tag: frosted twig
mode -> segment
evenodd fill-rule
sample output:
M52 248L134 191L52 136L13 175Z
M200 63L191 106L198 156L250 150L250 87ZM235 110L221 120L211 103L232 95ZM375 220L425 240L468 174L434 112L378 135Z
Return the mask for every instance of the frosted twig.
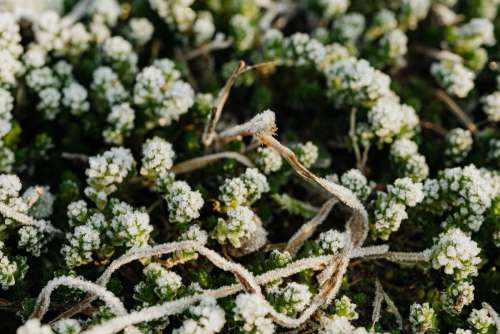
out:
M400 263L424 262L429 262L429 254L426 252L385 252L387 253L364 256L368 259L385 259L393 262Z
M371 330L373 331L375 326L378 322L380 318L381 308L383 300L383 289L378 279L376 279L375 282L375 295L373 303L372 324Z
M28 208L30 208L37 202L40 197L44 192L44 188L40 187L41 186L36 186L34 190L34 192L26 201Z
M314 233L316 229L326 218L330 212L333 207L338 201L336 198L332 197L324 203L316 216L306 223L302 225L300 229L290 238L285 249L287 251L294 256L300 248L301 248L305 241L309 239Z
M351 140L356 160L358 170L362 170L361 163L362 165L362 160L357 138L356 133L356 115L357 111L356 107L351 109L350 118L350 125L349 136Z
M242 72L246 65L244 61L240 61L238 66L233 72L228 79L226 83L220 92L217 98L209 116L206 126L202 135L202 142L206 148L207 147L210 146L215 136L215 127L219 120L224 106L229 96L231 89L240 73Z
M229 47L233 44L233 40L231 37L227 39L219 38L216 37L215 39L205 44L204 44L198 48L187 53L185 57L186 60L190 60L202 55L210 53L211 51L224 49Z
M29 225L37 227L46 231L50 234L54 234L63 235L62 231L54 227L50 224L42 224L38 221L27 215L19 212L4 204L5 203L0 203L0 212L4 217L9 218L18 222L24 225Z
M351 258L361 258L384 254L388 252L389 250L389 246L387 245L377 245L375 246L361 247L354 250L351 254Z
M438 89L435 94L438 99L445 103L448 107L457 117L462 123L468 129L473 133L476 133L477 127L472 120L460 107L448 94L442 90Z
M91 293L102 299L114 314L119 315L127 314L127 311L119 299L112 293L102 286L96 284L79 278L67 276L63 276L52 279L47 284L40 293L37 299L36 305L32 314L31 313L31 318L43 318L49 307L51 295L56 288L60 286L65 286L78 289L87 292Z
M67 27L72 25L80 20L87 13L89 9L91 9L95 1L96 0L80 0L72 9L67 15L63 17L62 22L63 26Z
M237 138L244 136L251 136L256 134L260 132L270 133L274 133L276 129L275 120L275 113L269 110L263 112L256 115L250 120L244 123L230 128L225 130L218 135L217 140L218 142L223 143L228 142Z
M195 158L179 163L173 166L171 170L176 174L181 174L191 172L198 169L202 168L207 165L213 162L217 161L221 159L233 159L244 165L248 167L254 167L253 163L245 156L237 152L226 151L228 152L224 152L216 153Z
M500 334L500 317L499 315L493 308L489 303L483 302L482 305L488 312L492 318L495 324L497 334Z
M399 329L402 330L403 328L403 319L398 309L393 301L385 291L383 291L383 295L384 299L388 306L393 312L396 318L396 320L398 324Z

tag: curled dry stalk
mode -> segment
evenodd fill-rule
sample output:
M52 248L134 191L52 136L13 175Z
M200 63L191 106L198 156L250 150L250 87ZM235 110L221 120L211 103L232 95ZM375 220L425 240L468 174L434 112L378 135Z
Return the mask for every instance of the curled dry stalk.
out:
M216 37L214 40L209 42L202 45L198 48L187 53L185 57L186 60L190 60L209 53L216 50L220 50L225 49L229 47L233 44L233 38L230 37L226 39Z
M399 311L395 305L393 301L387 294L384 290L379 280L376 278L375 285L376 289L373 307L374 308L372 316L372 325L371 329L374 330L374 327L380 318L381 308L382 302L385 301L388 307L391 309L395 316L398 324L399 329L402 330L403 328L403 322L402 317Z
M19 212L4 204L5 203L0 203L0 213L5 217L14 220L23 225L30 225L42 229L46 231L50 234L54 234L60 236L64 234L62 231L54 227L50 224L41 224L41 222L25 214Z
M247 167L254 167L253 163L245 156L237 152L226 151L228 152L223 152L211 154L191 159L177 164L172 167L171 171L178 174L188 173L198 169L202 168L211 163L223 159L233 159L237 161Z
M352 215L346 223L346 231L347 241L346 246L340 254L307 258L295 261L283 267L255 276L240 264L227 260L216 252L193 241L174 242L132 251L114 260L95 283L103 289L97 293L103 292L113 273L122 266L132 261L143 258L156 257L180 251L194 251L205 257L214 265L222 270L232 272L241 283L221 287L217 289L206 290L199 294L153 306L121 315L86 330L83 334L108 334L115 333L135 324L160 318L181 312L204 297L222 298L243 290L256 294L267 308L274 321L283 327L296 328L303 324L324 305L328 305L337 293L349 265L350 259L356 257L381 258L405 262L425 259L421 254L388 252L388 247L384 245L362 248L368 232L368 218L366 210L353 193L348 189L318 177L302 165L292 151L277 141L272 135L276 129L274 112L269 111L256 115L251 121L226 130L220 136L228 139L237 136L255 136L259 142L273 149L286 159L298 175L310 182L319 186L333 196L321 215L313 222L313 226L324 219L334 202L339 201L352 210ZM301 315L296 318L290 317L275 310L262 293L260 286L273 281L296 274L308 268L319 272L317 278L320 283L319 292ZM99 295L92 295L83 302L65 313L68 317L88 307ZM44 289L39 298L38 308L48 304L49 300L44 299L47 294ZM313 233L299 233L299 244Z
M442 90L438 89L435 94L437 98L447 105L447 106L457 117L467 129L473 133L477 132L477 127L472 120L448 94Z
M332 198L326 201L320 209L317 215L309 221L301 226L301 227L289 240L285 249L285 251L288 251L291 255L295 255L302 246L306 240L310 238L314 233L319 225L321 225L327 217L333 207L338 201L336 198L332 197Z

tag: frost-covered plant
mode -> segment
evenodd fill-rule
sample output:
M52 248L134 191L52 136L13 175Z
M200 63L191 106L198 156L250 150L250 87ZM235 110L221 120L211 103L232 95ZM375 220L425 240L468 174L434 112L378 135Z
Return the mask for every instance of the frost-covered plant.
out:
M466 157L472 148L473 142L472 135L470 131L459 128L456 128L449 131L446 136L446 143L445 154L451 163L454 164L462 162Z
M490 207L493 194L491 184L473 164L465 167L458 167L446 169L440 172L437 179L429 179L425 181L424 190L428 209L440 215L445 214L444 226L457 226L468 230L475 231L479 230L484 219L484 213Z
M485 96L481 98L481 101L483 105L483 110L487 116L489 120L493 122L497 122L500 121L500 92L495 92L493 93Z
M164 268L158 263L151 263L143 269L144 280L138 283L134 288L134 299L140 302L142 306L152 305L166 301L171 300L176 296L183 285L181 277L177 274Z
M351 169L346 172L340 177L340 183L344 186L350 190L362 201L366 200L371 193L371 188L368 184L366 177L357 169Z
M276 152L269 148L265 147L259 147L257 150L257 154L255 160L256 165L261 169L264 174L268 174L279 171L281 169L283 162L281 156Z
M241 329L244 333L267 334L272 334L275 330L275 326L272 320L268 316L269 310L267 304L264 304L261 298L255 294L241 294L236 297L235 306L233 309L235 320L242 323Z
M332 254L337 254L345 247L346 243L346 238L345 234L332 229L322 233L318 237L316 243L318 246L318 250L319 254L324 255Z
M107 118L109 125L103 132L103 137L105 142L111 144L119 145L123 144L125 137L127 137L134 128L135 112L128 103L122 103L112 107L110 112Z
M53 324L53 329L56 334L77 334L81 332L81 326L79 321L74 319L69 318L65 319L62 319Z
M275 307L278 312L284 313L289 315L293 315L304 310L311 300L312 295L307 285L292 282L287 284L282 288L277 291L273 292L271 297L273 306Z
M174 329L172 333L177 334L202 333L207 334L213 334L221 331L225 323L225 314L222 308L218 306L215 298L206 298L201 300L199 304L194 306L191 306L188 311L190 318L185 320L180 328Z
M334 301L334 312L335 316L340 317L344 317L351 321L354 320L358 319L359 315L356 311L356 304L353 303L350 298L344 295L340 298Z
M437 330L437 325L436 314L433 308L427 303L420 304L415 303L410 306L410 314L409 318L412 328L412 332L416 334L431 333L435 333Z
M168 185L173 178L173 176L170 170L173 165L173 161L175 157L175 153L170 143L159 137L154 137L149 139L143 144L142 151L142 166L139 173L152 181L161 189Z
M468 322L473 329L475 333L483 333L481 334L489 333L490 328L494 327L494 322L485 308L480 309L473 309L468 318Z
M227 211L227 219L219 218L214 231L214 236L220 243L224 244L228 241L234 248L240 248L245 240L252 238L257 229L255 215L251 209L244 206L238 206L231 208Z
M451 283L442 293L441 296L441 300L443 304L443 308L448 312L452 314L461 314L463 307L468 305L473 302L474 296L474 286L467 281L459 281Z
M192 190L188 183L184 181L174 181L167 189L165 197L168 206L169 216L169 222L177 224L184 225L199 217L200 213L199 213L204 204L204 202L200 192Z
M461 63L450 60L443 60L438 63L431 64L431 73L434 77L439 85L445 89L449 94L461 98L465 98L474 87L474 82L475 76L473 72L464 67Z
M266 177L254 168L247 168L244 174L237 177L226 179L219 189L220 191L220 200L229 206L250 205L261 198L262 194L268 192L270 188Z
M400 175L411 178L415 182L422 181L428 177L429 173L429 168L427 164L425 156L418 153L418 147L416 143L407 138L402 138L393 142L390 149L390 156L397 168Z
M402 221L408 218L407 207L413 207L422 202L424 198L423 185L420 183L415 183L409 178L402 178L396 180L393 185L387 186L387 193L383 192L378 192L377 197L373 204L374 206L374 221L371 226L372 236L383 240L387 240L391 233L398 230Z
M477 267L480 262L479 252L481 251L476 242L471 239L459 229L453 228L440 234L438 240L429 251L432 265L434 269L438 270L443 269L444 273L457 280L462 280L477 275Z
M114 147L100 155L89 158L89 167L86 171L87 179L87 186L84 193L100 207L102 207L107 201L108 196L112 193L117 190L118 187L132 171L135 165L135 161L129 149L121 147Z
M307 168L311 167L317 161L319 154L318 147L311 142L309 141L310 142L303 143L299 143L295 145L294 146L294 151L300 163L301 163Z

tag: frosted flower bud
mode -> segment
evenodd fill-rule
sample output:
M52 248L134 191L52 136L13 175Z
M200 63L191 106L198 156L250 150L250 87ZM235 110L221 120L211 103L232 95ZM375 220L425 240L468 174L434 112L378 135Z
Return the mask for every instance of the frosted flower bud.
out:
M37 221L37 226L25 225L21 227L18 231L19 238L18 247L23 248L34 256L38 258L43 251L44 253L47 244L52 238L52 236L48 230L51 226L49 222L42 220Z
M269 312L268 306L257 294L240 294L236 297L235 306L233 310L234 314L235 320L242 323L240 330L246 333L263 334L271 334L275 332L275 326L272 320L267 316Z
M151 23L147 18L132 18L129 23L129 31L130 29L129 36L137 45L141 46L149 42L154 32L154 27Z
M491 21L485 18L474 18L458 27L452 27L448 36L448 41L452 46L453 49L460 53L476 49L483 45L490 46L494 45L495 43L494 25Z
M334 304L335 316L344 317L351 321L352 320L356 320L359 316L356 310L357 305L353 303L350 298L345 295L340 298L335 300Z
M235 46L239 51L243 51L249 49L252 45L255 39L256 29L252 25L250 20L248 17L241 14L235 14L230 20L230 27L232 35L235 40Z
M61 248L61 252L65 259L66 263L69 268L72 268L87 264L92 262L92 257L93 251L98 250L101 243L100 235L98 231L92 227L86 225L76 226L73 233L67 235L68 243Z
M438 240L430 250L431 264L435 270L443 269L445 274L453 276L453 278L458 280L477 275L477 267L480 262L480 256L479 258L480 249L475 241L472 240L459 229L453 228L440 234Z
M350 190L362 201L366 200L371 193L371 189L365 176L357 169L350 169L341 176L340 181L342 185Z
M474 87L475 74L471 71L464 67L461 63L448 60L442 60L441 62L432 64L431 69L431 73L434 77L439 85L445 89L449 94L461 98L465 98Z
M391 63L399 59L404 56L407 52L408 37L404 32L399 29L394 29L384 34L379 41L379 52L385 62Z
M197 225L191 225L186 231L181 234L178 240L181 241L193 241L197 242L202 245L206 244L208 240L208 233ZM180 257L190 257L197 258L198 254L194 251L185 250L187 251L181 251L176 254Z
M17 82L17 78L21 73L23 69L22 63L16 59L13 55L6 50L0 50L0 87L7 88L11 88L16 86Z
M289 315L293 315L303 311L309 304L311 300L312 296L307 285L297 283L293 282L290 282L283 288L273 294L273 302L278 311L285 314Z
M397 28L398 22L396 17L393 11L384 8L380 10L373 16L372 21L365 33L365 39L369 40L373 40L377 38L385 33L393 30Z
M130 60L130 56L132 55L133 51L132 45L127 40L120 36L115 36L106 40L102 46L104 57L107 58L110 63L117 62L126 62Z
M87 100L88 94L86 88L76 82L72 82L67 86L63 90L62 106L69 108L71 114L75 115L79 115L88 111L90 106Z
M293 64L298 66L311 65L319 65L323 63L326 55L326 51L323 45L317 40L304 33L296 33L284 39L284 46L285 58Z
M257 150L257 156L255 160L256 165L265 173L263 174L269 174L273 172L276 172L281 169L283 161L280 154L269 148L265 147L259 147Z
M456 128L449 131L446 135L446 141L445 156L450 160L452 164L459 163L464 160L472 148L473 142L472 135L470 131L459 128Z
M493 122L499 122L500 120L500 90L489 95L487 95L481 98L481 101L483 105L483 110L487 116L488 119Z
M11 129L12 127L11 123L12 117L11 113L13 109L14 105L14 100L11 94L6 90L0 88L0 138L4 137Z
M120 81L118 76L110 67L101 66L96 69L93 74L93 80L91 86L93 91L97 93L98 97L104 101L110 106L123 102L128 98L128 93Z
M162 138L158 137L149 138L143 145L142 150L142 166L139 174L146 176L150 180L170 178L170 170L173 165L173 161L176 156L171 144Z
M47 59L47 53L45 49L38 44L32 43L23 55L23 61L25 66L29 69L35 68L39 68L46 65Z
M115 144L119 145L123 143L124 139L130 134L134 127L135 116L135 112L128 102L112 106L111 111L107 118L108 126L103 132L103 136L106 143Z
M119 3L115 0L100 0L93 3L93 7L91 11L94 18L112 27L115 26L121 14L121 9Z
M0 50L4 50L9 52L15 57L19 57L23 50L21 43L20 29L13 14L6 12L2 12L0 15Z
M224 326L225 322L225 313L223 309L217 305L217 303L215 299L211 297L206 297L201 300L199 304L191 306L188 311L190 318L184 321L181 327L172 331L173 334L192 334L196 333L201 334L212 334L220 332Z
M306 168L310 168L317 160L319 155L319 151L317 146L309 141L305 143L299 143L294 146L294 151L300 163L304 165Z
M182 280L180 276L174 272L167 270L157 263L152 263L143 269L143 271L146 277L151 280L155 283L154 290L159 296L163 300L167 300L177 292L182 286Z
M410 207L414 207L424 199L423 187L422 183L416 183L412 182L410 178L402 178L395 180L394 184L387 187L388 193L395 197L399 200L405 205Z
M262 194L269 191L269 185L265 176L256 169L254 168L247 168L244 174L238 177L226 179L219 189L221 193L220 200L229 206L246 205L250 205L261 197Z
M350 0L308 0L306 4L312 8L310 9L316 10L322 17L326 19L330 19L334 17L342 14L346 12L350 4Z
M437 325L436 314L433 308L427 303L420 304L415 303L410 306L410 317L409 319L411 324L412 332L416 334L421 334L433 332L437 329Z
M39 92L39 96L40 100L37 105L37 109L43 112L46 119L51 120L55 119L55 118L60 111L61 100L62 98L61 94L57 88L48 87L50 88L46 88Z
M474 298L474 286L470 283L466 281L452 282L441 294L441 300L443 304L444 309L448 312L452 314L460 314L464 306L471 304Z
M61 83L52 69L48 67L42 67L40 68L36 68L32 70L27 74L26 78L26 82L28 86L35 91L38 92L45 88L52 87L58 87Z
M50 191L50 189L47 185L41 188L41 193L42 194L38 194L40 187L29 187L23 194L23 199L28 200L34 197L36 200L28 211L31 216L38 219L47 218L51 216L53 212L54 196Z
M165 197L169 212L169 222L177 224L186 224L199 217L200 215L200 211L204 204L204 202L200 192L191 190L191 188L185 181L174 181L168 188Z
M257 229L254 212L247 207L241 206L237 206L233 208L230 208L227 212L227 219L219 218L218 223L213 232L215 238L222 244L226 244L227 241L235 248L240 248L245 241L251 238Z
M489 331L494 325L494 321L487 310L483 308L481 309L473 309L467 320L470 325L474 330L475 333L485 334L490 332Z
M334 316L333 318L329 319L330 318L324 319L321 327L318 333L321 334L335 334L356 333L354 327L346 317L340 316Z
M67 215L70 221L71 226L72 225L83 224L87 219L89 214L89 210L86 202L82 200L78 200L70 203L67 208Z
M345 234L332 229L325 232L321 232L316 242L318 244L321 255L332 255L337 254L345 247L346 243L346 238Z
M62 319L56 322L52 325L53 329L56 334L79 334L81 331L81 326L79 321L75 319L67 318L66 319Z
M195 37L195 41L198 45L206 42L210 40L213 36L216 31L215 24L214 26L213 18L212 14L208 11L201 11L197 13L196 20L193 25L193 32Z
M20 327L18 328L16 333L19 334L53 334L53 332L50 326L41 324L39 319L30 319Z
M365 17L359 13L352 12L339 17L333 21L332 28L332 35L336 37L340 42L349 41L354 41L358 39L364 31L366 23Z

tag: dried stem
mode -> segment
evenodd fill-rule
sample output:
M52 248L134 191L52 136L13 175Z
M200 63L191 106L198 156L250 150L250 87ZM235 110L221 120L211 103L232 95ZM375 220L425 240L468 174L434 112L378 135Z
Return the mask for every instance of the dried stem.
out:
M357 168L362 171L362 160L357 138L356 133L356 115L357 111L356 107L351 109L350 118L350 127L349 134L352 144L356 159Z
M233 44L233 39L231 38L225 39L217 38L215 39L205 44L204 44L198 48L187 53L185 57L186 60L190 60L202 55L208 54L212 51L218 50L225 49L229 47Z
M287 251L294 256L302 246L306 240L308 240L314 233L317 227L324 222L333 207L338 201L336 198L332 197L324 203L316 216L306 223L302 225L300 229L290 238L285 249Z
M375 281L375 287L376 287L374 300L373 303L372 324L371 331L374 331L375 324L379 322L380 318L382 302L383 302L383 289L378 279L378 277Z
M0 212L4 217L9 218L18 222L24 225L29 225L37 227L45 230L50 234L64 235L62 231L54 227L50 224L42 224L38 221L27 215L16 211L10 207L0 202Z
M240 61L238 66L233 72L228 79L226 83L220 92L217 98L209 116L204 132L202 136L202 142L206 148L207 147L210 146L214 139L215 135L215 127L219 120L224 106L229 96L231 89L240 73L243 71L246 65L244 61Z
M172 167L172 171L176 174L181 174L191 172L198 169L202 168L211 163L223 159L233 159L244 165L248 167L254 167L253 163L245 156L237 152L233 152L227 151L228 152L223 152L207 155L200 157L191 159L177 164Z
M438 89L435 94L438 99L445 103L448 107L457 117L462 123L468 129L473 133L476 133L477 127L472 120L460 107L448 94L442 90Z

